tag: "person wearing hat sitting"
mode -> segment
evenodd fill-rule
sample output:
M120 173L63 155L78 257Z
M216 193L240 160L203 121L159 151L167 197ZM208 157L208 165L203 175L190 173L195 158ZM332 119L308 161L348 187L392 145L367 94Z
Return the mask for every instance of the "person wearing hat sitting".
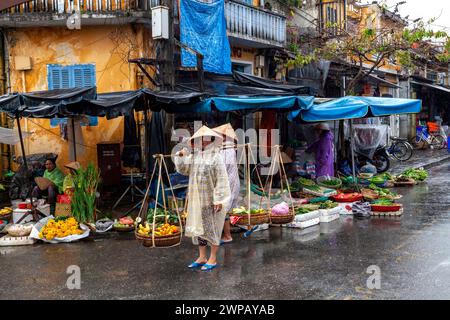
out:
M211 270L217 266L217 254L220 245L225 218L227 208L231 199L231 194L226 167L223 159L218 147L222 142L222 137L214 131L204 125L191 137L190 142L194 144L193 153L189 154L188 150L184 149L176 154L174 161L176 169L179 173L189 176L187 217L186 221L185 236L192 237L194 244L199 246L199 255L198 259L191 263L188 267L193 268L201 267L203 271ZM207 256L207 246L211 245L211 253L209 259Z
M65 176L63 184L63 192L69 196L72 196L74 191L74 187L73 176L77 173L75 172L81 168L81 166L79 162L72 162L68 164L65 167L70 170L68 175Z
M63 193L63 182L65 177L61 170L57 168L56 163L54 158L48 158L45 163L45 167L46 169L43 176L44 180L36 186L33 190L32 196L39 199L47 193L47 203L52 205L56 203L56 199L57 195Z
M318 140L313 143L307 148L306 153L314 153L315 155L316 177L327 176L334 177L334 137L330 130L329 124L325 123L318 123L314 128L319 138Z

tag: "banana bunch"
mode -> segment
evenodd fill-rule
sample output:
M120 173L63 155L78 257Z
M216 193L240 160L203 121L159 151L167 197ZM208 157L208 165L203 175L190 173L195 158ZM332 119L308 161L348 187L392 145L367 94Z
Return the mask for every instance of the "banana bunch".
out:
M3 215L7 215L13 212L13 209L9 207L6 207L0 210L0 216Z
M242 214L247 212L247 209L244 207L242 206L238 208L234 208L232 211L233 214Z
M148 236L150 232L150 226L148 222L145 222L145 227L143 224L139 224L138 233L139 234L144 236Z

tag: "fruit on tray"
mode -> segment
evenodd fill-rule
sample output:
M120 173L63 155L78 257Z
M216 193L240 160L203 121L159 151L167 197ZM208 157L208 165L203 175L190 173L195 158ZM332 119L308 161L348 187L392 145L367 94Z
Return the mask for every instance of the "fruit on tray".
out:
M113 227L116 228L131 228L134 226L132 225L126 224L122 224L117 222L115 223L114 223Z
M80 229L79 224L74 217L58 217L55 219L49 219L47 223L41 230L38 236L42 239L51 240L55 238L62 238L73 235L81 235L84 231Z
M121 229L130 228L134 227L134 221L131 217L127 216L129 217L124 217L119 219L119 221L115 220L113 227Z
M155 229L155 236L164 236L173 234L178 232L178 227L174 225L167 224L163 224L165 225L160 226Z
M13 209L9 207L4 207L4 208L0 210L0 216L11 214L13 211Z
M154 234L156 237L161 236L165 236L174 234L178 232L179 232L179 228L175 225L171 225L171 224L166 223L164 224L160 224L156 225L156 226ZM138 229L138 234L142 235L143 236L150 236L152 233L152 225L147 222L143 223L145 224L139 224Z
M134 220L130 217L129 216L121 218L119 220L120 225L121 224L131 226L134 224Z
M244 207L242 206L238 208L234 208L232 211L232 214L239 215L243 215L248 214L248 210ZM250 212L250 214L261 214L265 213L265 210L263 209L251 209Z
M148 236L150 232L151 228L148 222L145 222L145 224L139 224L138 229L138 234L145 236Z
M335 199L338 200L346 200L356 198L357 198L362 194L355 192L353 193L340 193L337 195L332 197Z

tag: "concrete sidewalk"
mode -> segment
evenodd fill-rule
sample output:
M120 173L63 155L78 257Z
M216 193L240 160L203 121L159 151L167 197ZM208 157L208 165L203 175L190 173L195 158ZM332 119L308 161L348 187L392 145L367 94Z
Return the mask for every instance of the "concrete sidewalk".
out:
M450 154L446 147L445 149L439 150L428 149L424 150L415 150L411 159L407 161L403 162L391 159L391 165L390 172L394 174L398 174L409 168L418 168L423 167L426 169L440 164L446 161L450 160Z

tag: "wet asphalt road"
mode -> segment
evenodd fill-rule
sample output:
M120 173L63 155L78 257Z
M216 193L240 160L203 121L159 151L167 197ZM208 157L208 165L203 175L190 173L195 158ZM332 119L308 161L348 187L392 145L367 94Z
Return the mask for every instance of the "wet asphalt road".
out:
M405 206L404 216L400 219L388 218L373 218L361 220L341 216L340 220L303 230L279 228L272 228L268 231L256 232L248 239L243 239L241 234L235 234L235 242L224 247L220 253L220 267L212 272L190 271L185 267L195 256L196 250L187 239L180 247L168 249L148 249L141 246L128 235L122 235L121 239L103 239L96 241L54 245L39 244L35 246L0 248L0 289L0 299L357 299L450 299L450 161L432 169L428 183L411 188L398 189L405 196L400 200ZM66 286L66 268L71 265L81 266L81 290L69 290ZM367 289L367 268L372 265L379 266L381 273L381 289Z

